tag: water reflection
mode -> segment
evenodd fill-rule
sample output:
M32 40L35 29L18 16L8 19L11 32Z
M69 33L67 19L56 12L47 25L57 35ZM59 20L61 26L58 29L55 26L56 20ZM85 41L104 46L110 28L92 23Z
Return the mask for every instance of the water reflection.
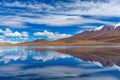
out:
M60 52L53 51L47 50L49 51L41 51L43 52L39 51L32 51L31 46L29 50L26 50L29 48L25 47L1 47L0 50L0 61L2 62L3 61L5 63L9 63L11 61L23 60L27 60L27 57L29 59L30 58L36 60L42 60L44 62L50 60L62 58L67 58L72 57L72 56L64 54L58 53Z
M0 47L0 80L108 80L120 80L120 74L119 70L113 67L104 67L98 62L90 63L92 62L86 62L84 61L67 54L63 54L62 52L51 49L46 49L48 50L42 49L38 49L41 47Z
M104 66L112 66L119 65L120 67L120 47L118 46L71 46L67 48L67 47L62 48L64 47L56 48L58 47L54 48L35 48L36 51L51 50L52 50L63 53L68 54L81 59L85 61L92 61L93 63L93 61L97 62L95 61L99 62Z

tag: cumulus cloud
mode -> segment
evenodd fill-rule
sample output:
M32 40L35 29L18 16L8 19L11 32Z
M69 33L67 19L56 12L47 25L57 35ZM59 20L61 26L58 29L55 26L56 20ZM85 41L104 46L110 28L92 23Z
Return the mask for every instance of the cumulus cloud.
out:
M7 32L4 34L5 36L16 37L22 36L19 32L15 31L17 32L11 33Z
M36 32L35 31L34 36L46 36L51 39L55 40L68 37L73 36L69 34L63 34L50 32L46 30L42 31L44 32Z
M33 34L36 36L54 36L54 33L50 32L49 33L46 29L44 32L37 32Z
M28 37L29 36L28 32L25 31L21 33L23 35L21 36Z
M4 30L1 29L0 32L1 33L5 36L12 37L19 37L23 36L24 37L28 37L29 36L27 32L23 32L21 33L17 31L13 32L11 29L7 28Z
M1 42L6 42L15 43L22 42L28 40L29 36L29 33L25 31L22 32L14 31L8 28L7 28L4 30L0 29L1 36L0 39Z

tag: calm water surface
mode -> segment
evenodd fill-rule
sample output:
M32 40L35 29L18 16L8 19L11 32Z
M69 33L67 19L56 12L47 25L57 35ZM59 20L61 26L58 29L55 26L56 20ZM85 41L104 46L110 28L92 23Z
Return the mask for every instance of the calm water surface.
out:
M83 61L77 58L67 54L54 51L55 50L50 50L36 51L32 49L37 48L39 47L0 47L0 80L120 80L120 73L119 68L111 67L104 67L98 62L89 62ZM67 48L65 47L59 47L62 48ZM42 48L44 47L40 47L38 48ZM56 47L52 47L50 48L54 48ZM69 48L71 48L70 46Z

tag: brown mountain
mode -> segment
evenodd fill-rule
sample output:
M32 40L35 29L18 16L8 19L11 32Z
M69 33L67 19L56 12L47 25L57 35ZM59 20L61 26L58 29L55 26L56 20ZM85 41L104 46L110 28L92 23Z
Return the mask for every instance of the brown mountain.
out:
M111 42L120 43L120 26L106 25L104 25L101 29L97 30L85 31L74 36L67 38L59 40L60 41L65 41L74 40L72 41L81 40L91 40L98 41L107 42Z

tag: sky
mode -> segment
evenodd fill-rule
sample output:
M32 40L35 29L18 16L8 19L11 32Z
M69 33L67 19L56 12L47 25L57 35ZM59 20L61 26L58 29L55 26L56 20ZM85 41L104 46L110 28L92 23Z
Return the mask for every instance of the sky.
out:
M0 41L3 42L8 42L15 43L20 42L33 41L37 39L55 40L72 36L81 32L87 30L95 29L103 25L114 25L119 24L120 20L120 8L119 10L120 4L120 0L0 0Z

